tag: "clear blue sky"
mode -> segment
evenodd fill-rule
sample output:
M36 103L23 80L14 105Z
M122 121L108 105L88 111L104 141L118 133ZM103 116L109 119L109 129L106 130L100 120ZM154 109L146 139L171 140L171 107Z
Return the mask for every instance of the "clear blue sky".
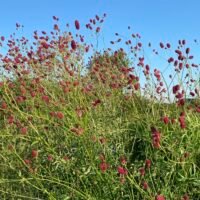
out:
M85 24L89 18L93 17L96 14L100 14L107 13L108 16L104 28L104 36L110 38L112 34L117 31L119 32L126 33L126 28L130 24L134 31L141 33L144 39L158 42L161 40L167 41L168 40L173 42L180 38L192 39L200 37L200 27L198 23L200 18L200 0L70 0L5 0L1 0L0 5L1 5L0 16L0 35L7 35L15 30L15 23L18 22L25 26L24 33L31 33L33 30L38 29L49 30L52 26L52 16L55 15L61 18L61 23L71 22L72 24L75 19L78 19Z
M86 24L90 18L94 17L97 14L101 15L106 12L107 18L104 24L103 31L103 36L108 45L110 40L114 38L114 33L118 32L124 35L128 35L127 28L130 24L132 28L133 32L140 33L145 44L151 41L154 46L158 47L160 41L169 42L176 45L178 39L185 39L191 41L196 38L199 39L200 35L200 28L199 24L200 14L200 0L33 0L1 0L0 4L1 8L0 13L0 35L8 36L10 34L15 31L15 23L18 22L24 25L23 34L29 38L34 30L43 30L47 31L52 29L53 22L52 17L54 15L60 17L60 23L64 28L66 23L70 23L73 25L75 19L79 19L81 24ZM85 32L85 27L81 29Z

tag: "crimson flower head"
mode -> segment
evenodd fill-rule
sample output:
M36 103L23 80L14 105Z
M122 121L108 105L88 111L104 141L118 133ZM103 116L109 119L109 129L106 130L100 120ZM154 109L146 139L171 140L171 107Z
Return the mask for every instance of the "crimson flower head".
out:
M99 33L100 31L100 27L97 27L96 29L96 33Z
M157 195L155 198L155 200L166 200L164 196L162 195Z
M80 28L80 24L78 20L75 20L75 26L78 31Z
M47 156L48 161L52 161L53 160L53 156L52 155L48 155L48 158Z
M149 187L148 183L147 183L145 180L142 184L144 190L147 190Z
M98 99L94 101L93 100L92 104L94 107L101 103L101 101L102 100Z
M168 122L170 121L168 116L164 116L163 118L163 122L166 124L170 123Z
M76 110L75 110L78 117L81 118L82 117L84 113L84 109L82 108L76 108Z
M140 175L143 176L145 175L145 168L143 167L139 169Z
M185 194L182 199L183 200L189 200L189 196L186 194Z
M10 115L12 116L9 116L8 120L8 124L10 124L14 123L15 118L13 117L15 116Z
M151 127L152 137L152 141L154 148L160 148L160 143L161 135L159 131L154 127Z
M42 98L43 101L47 103L49 103L50 99L49 100L49 96L45 95L43 95Z
M53 15L53 20L58 21L60 19L58 17L54 16Z
M180 126L182 129L186 128L185 115L184 113L181 113L179 119L178 118L180 125Z
M124 165L128 162L127 161L125 157L123 156L121 156L120 159L121 164Z
M26 165L29 165L31 162L31 160L27 159L24 160L24 161Z
M23 135L26 135L27 133L27 127L23 127L20 129L20 133Z
M150 168L151 164L151 160L150 159L146 159L145 163L145 167L148 168Z
M170 48L172 46L168 43L166 44L167 48Z
M120 166L118 166L118 173L121 175L127 175L128 173L128 172L124 167Z
M83 134L84 130L83 128L78 125L79 126L75 125L77 126L70 129L70 130L75 133L75 134L79 136Z
M173 86L173 94L176 94L180 89L180 85L177 85Z
M100 163L100 169L103 173L108 169L109 165L104 161Z
M38 156L38 151L36 150L32 150L31 154L32 156L32 158L37 158Z
M77 50L76 49L77 46L75 41L73 39L71 42L71 47L73 50Z
M160 47L163 48L164 48L164 45L161 41L160 43Z
M64 114L61 112L57 112L56 115L58 119L63 119L64 118Z
M189 54L190 50L190 48L186 48L186 54Z
M5 39L5 37L3 36L1 36L1 41L4 41Z
M16 23L16 28L19 28L20 26L20 24L18 23Z

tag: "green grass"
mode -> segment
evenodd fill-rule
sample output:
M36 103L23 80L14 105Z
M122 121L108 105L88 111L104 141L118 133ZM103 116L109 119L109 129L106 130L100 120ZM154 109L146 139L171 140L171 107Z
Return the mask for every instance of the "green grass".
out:
M127 101L119 89L107 97L99 89L101 103L95 107L90 104L95 99L93 94L88 96L80 91L78 87L66 95L56 89L59 85L44 85L51 97L49 105L41 101L40 94L33 98L28 97L26 101L20 104L10 103L16 90L9 90L6 84L1 89L3 99L8 103L8 108L1 111L1 158L0 171L1 199L88 199L153 199L156 194L161 193L168 199L180 199L186 192L193 199L199 199L199 162L200 154L199 147L200 139L199 124L200 116L189 111L186 116L187 128L182 130L178 123L165 125L160 119L164 114L176 118L181 109L172 105L158 104L149 102L136 96L132 96ZM161 146L158 150L152 147L151 128L152 124L161 131ZM152 163L150 169L145 169L145 176L139 175L139 168L144 167L146 159L150 159ZM109 164L108 169L103 173L100 169L100 155L105 155L105 162ZM50 116L49 111L62 111L65 117L61 120ZM85 131L79 136L70 130L78 124ZM122 166L128 170L128 175L118 175L117 166ZM11 113L20 124L8 124L7 119ZM78 106L84 109L82 117L78 117L75 110ZM20 126L26 126L28 130L26 136L20 133ZM33 148L39 152L37 158L31 158ZM125 156L127 164L120 164L120 156ZM148 190L144 190L141 184L145 181L149 184ZM60 97L64 98L64 104L58 103ZM31 163L26 165L24 159L29 159ZM185 152L189 152L189 156L184 157ZM52 155L52 160L48 160L48 155ZM124 177L124 183L119 182ZM11 144L13 149L8 150ZM39 103L39 108L35 107ZM31 105L32 109L28 109Z

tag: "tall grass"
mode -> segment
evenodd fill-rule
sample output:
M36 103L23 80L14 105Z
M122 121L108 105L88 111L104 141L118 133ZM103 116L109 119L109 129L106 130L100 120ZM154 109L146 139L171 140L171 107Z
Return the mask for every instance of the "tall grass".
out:
M165 61L172 67L171 81L158 69L151 69L142 53L144 50L138 34L132 34L130 40L124 41L130 50L133 59L132 61L124 49L113 50L109 48L102 53L96 51L90 43L85 43L84 38L79 32L82 27L76 19L75 26L78 33L74 37L70 31L62 33L58 24L59 19L54 16L54 29L49 35L45 32L39 33L35 32L33 45L25 38L17 39L13 37L6 40L2 35L2 46L9 45L8 53L1 57L4 74L0 83L0 180L0 199L7 199L105 199L129 199L133 200L150 199L162 200L166 199L195 200L200 199L200 122L200 111L198 81L193 78L192 70L198 70L199 66L193 63L193 58L184 40L180 40L177 49L172 50L169 44L160 44L161 50L169 50L175 53ZM95 34L99 34L101 25L106 15L102 17L97 16L85 26ZM93 56L90 60L88 70L83 72L84 68L84 57L87 52L91 52ZM116 33L119 38L110 44L119 43L124 40ZM176 100L170 104L166 99L172 99ZM185 99L190 96L194 99L190 101ZM17 30L21 26L17 24ZM142 81L139 75L143 76Z

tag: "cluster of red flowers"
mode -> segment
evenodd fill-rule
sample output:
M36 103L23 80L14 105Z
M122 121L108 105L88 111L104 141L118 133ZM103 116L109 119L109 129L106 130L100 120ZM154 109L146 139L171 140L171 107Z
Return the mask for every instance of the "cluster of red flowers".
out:
M154 148L160 148L160 143L161 135L159 131L154 127L151 127L152 139L153 144Z
M186 128L185 115L185 114L186 113L182 112L179 117L179 120L180 126L182 129Z
M50 112L50 114L52 117L56 117L56 118L61 120L62 119L64 118L64 114L60 111L56 112Z

